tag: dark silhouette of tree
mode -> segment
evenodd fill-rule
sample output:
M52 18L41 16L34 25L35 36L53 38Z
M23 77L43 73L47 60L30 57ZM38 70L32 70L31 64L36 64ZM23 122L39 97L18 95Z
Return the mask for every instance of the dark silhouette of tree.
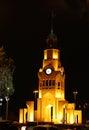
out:
M8 103L10 96L14 94L13 78L13 75L15 67L14 60L10 58L7 56L4 48L3 46L4 45L0 46L0 99L6 98L5 99L7 103L7 105L9 104ZM8 113L8 107L7 109L8 105L7 107L6 105L6 114ZM6 115L6 117L7 118L8 115Z

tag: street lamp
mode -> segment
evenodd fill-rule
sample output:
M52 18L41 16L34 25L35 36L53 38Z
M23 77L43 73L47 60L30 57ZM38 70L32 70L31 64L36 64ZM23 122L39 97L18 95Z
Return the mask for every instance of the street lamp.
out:
M0 98L0 119L2 119L2 106L3 98Z
M78 93L79 92L75 91L73 92L74 96L75 108L76 106L76 96Z
M6 103L6 121L8 118L8 105L9 97L7 96L5 97Z
M36 96L38 92L38 90L34 90L33 92L35 96L35 110L36 108Z

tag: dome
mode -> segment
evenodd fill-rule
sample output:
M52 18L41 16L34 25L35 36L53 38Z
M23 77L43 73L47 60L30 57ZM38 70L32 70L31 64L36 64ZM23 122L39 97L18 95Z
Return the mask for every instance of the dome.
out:
M51 33L47 36L46 40L47 46L47 48L55 48L57 43L57 37L53 32L52 30Z

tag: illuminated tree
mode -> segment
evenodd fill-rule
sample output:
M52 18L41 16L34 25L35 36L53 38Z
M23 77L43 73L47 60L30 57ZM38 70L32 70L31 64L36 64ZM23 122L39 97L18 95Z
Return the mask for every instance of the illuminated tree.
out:
M1 46L0 49L0 99L5 98L8 106L9 97L14 93L13 78L14 68L15 70L14 60L6 56L6 54L3 46ZM6 108L6 119L8 115L7 116L7 112L8 108Z

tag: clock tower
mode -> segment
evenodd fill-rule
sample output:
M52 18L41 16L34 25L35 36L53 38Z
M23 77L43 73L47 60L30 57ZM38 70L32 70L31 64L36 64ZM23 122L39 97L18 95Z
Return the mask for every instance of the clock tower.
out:
M38 88L39 92L39 96L37 100L37 107L38 113L37 117L39 117L38 121L39 120L44 121L54 121L58 120L57 114L58 116L58 111L59 101L61 102L59 103L66 104L64 103L68 101L65 100L65 75L64 68L65 67L61 66L60 55L60 51L61 50L57 49L57 37L53 32L53 30L51 30L51 32L46 39L47 48L44 51L44 56L42 66L42 68L40 68L38 74L39 84ZM44 114L47 115L45 118Z
M56 49L57 42L57 38L55 34L54 34L52 30L49 36L48 34L47 40L46 38L47 47L44 51L44 57L43 61L42 68L40 68L38 73L39 83L39 98L47 97L48 94L46 93L50 93L52 97L57 98L60 100L64 100L65 98L65 77L64 68L65 67L61 66L60 55L60 50L58 49Z

